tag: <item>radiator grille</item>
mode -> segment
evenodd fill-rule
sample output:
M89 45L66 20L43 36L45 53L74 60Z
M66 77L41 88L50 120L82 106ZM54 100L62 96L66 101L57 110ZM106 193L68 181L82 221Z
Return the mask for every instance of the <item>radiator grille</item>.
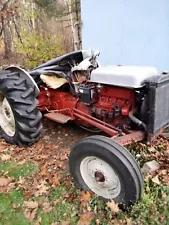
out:
M156 82L152 82L148 83L148 91L149 89L148 95L149 103L148 118L148 122L147 126L148 130L148 133L155 134L161 129L165 127L165 126L169 124L169 76L164 76L164 77Z

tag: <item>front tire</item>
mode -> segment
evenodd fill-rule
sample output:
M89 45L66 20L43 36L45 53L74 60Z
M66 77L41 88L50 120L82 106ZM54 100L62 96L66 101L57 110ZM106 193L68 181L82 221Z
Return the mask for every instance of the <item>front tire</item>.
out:
M20 146L29 146L33 144L39 137L42 129L41 120L42 116L37 107L38 101L37 102L38 91L34 84L30 79L30 78L25 75L18 72L12 72L9 70L0 72L0 126L2 131L2 135L6 142Z
M140 198L142 194L143 185L143 181L140 169L136 161L130 153L122 146L110 139L102 136L93 136L80 140L73 148L70 154L69 161L69 165L70 171L73 177L75 182L79 188L88 191L92 191L106 201L113 200L117 203L127 206L129 206L137 202Z

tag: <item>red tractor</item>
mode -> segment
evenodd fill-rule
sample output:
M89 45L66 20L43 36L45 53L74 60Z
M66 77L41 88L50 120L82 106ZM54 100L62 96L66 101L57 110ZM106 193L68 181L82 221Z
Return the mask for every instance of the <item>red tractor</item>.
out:
M142 195L143 185L143 181L140 168L133 156L128 151L124 146L135 141L145 141L149 143L169 124L169 106L168 102L169 82L169 78L168 74L159 74L155 68L147 67L125 66L113 66L101 67L97 61L98 52L92 50L88 51L79 50L59 57L51 60L28 72L18 67L12 66L3 70L0 74L0 125L4 139L9 143L21 146L29 146L36 142L41 133L42 127L41 122L42 116L41 111L44 117L62 124L71 121L85 129L95 133L95 135L81 140L75 145L71 151L69 159L70 171L78 187L84 190L92 191L104 199L108 200L112 199L116 202L128 206L138 201ZM105 132L107 137L97 134L101 131Z

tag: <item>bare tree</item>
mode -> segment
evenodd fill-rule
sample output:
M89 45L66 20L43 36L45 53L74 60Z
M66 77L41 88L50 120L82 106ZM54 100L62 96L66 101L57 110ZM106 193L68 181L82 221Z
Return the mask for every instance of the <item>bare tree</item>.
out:
M80 23L79 8L78 10L76 2L80 2L80 0L0 0L0 37L3 42L3 50L2 48L4 58L11 60L5 60L8 62L19 63L24 61L24 55L21 50L25 48L28 37L35 37L39 36L41 38L45 41L49 36L54 44L56 38L60 38L63 52L68 52L80 48ZM38 43L33 42L32 45L38 45Z
M11 22L12 19L14 14L15 14L17 8L16 5L16 0L0 0L1 1L0 8L0 36L2 36L3 37L5 53L4 57L7 58L9 58L11 56L12 50L12 39L10 30Z

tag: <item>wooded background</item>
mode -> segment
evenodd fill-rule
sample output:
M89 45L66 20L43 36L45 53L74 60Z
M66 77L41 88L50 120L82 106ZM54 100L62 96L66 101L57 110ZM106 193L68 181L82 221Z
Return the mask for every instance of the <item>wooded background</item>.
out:
M81 48L81 31L80 8L80 0L0 0L0 64L18 64L27 68L32 68L52 58L70 51Z

